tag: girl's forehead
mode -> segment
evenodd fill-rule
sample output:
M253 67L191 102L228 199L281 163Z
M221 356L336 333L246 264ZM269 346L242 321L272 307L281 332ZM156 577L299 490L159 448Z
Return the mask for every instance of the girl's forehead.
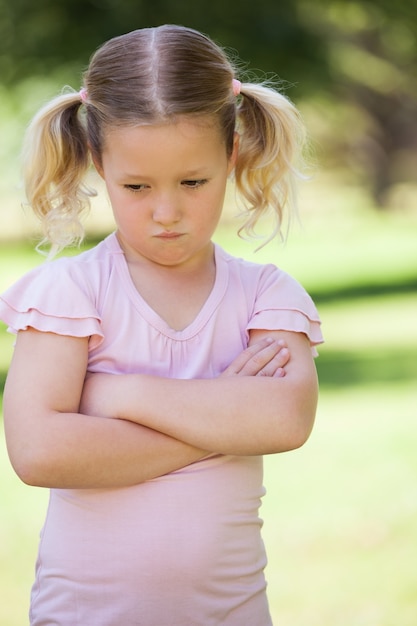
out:
M219 126L214 116L204 115L196 116L184 116L166 120L158 120L152 123L118 124L107 127L104 133L104 150L108 149L115 142L122 142L127 145L142 140L147 143L166 141L173 140L188 142L193 142L201 140L218 143L225 143Z
M115 172L128 172L132 174L139 171L154 175L161 170L170 171L189 171L209 169L219 164L224 165L227 161L227 155L226 144L222 137L218 128L211 123L204 123L200 120L181 119L174 122L150 124L133 126L120 126L109 130L105 138L102 156L107 172L111 169Z

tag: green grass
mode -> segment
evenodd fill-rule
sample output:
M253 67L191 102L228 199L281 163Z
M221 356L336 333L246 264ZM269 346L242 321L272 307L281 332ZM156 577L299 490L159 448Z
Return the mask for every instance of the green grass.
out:
M348 209L353 196L346 192L335 210L327 198L327 206L308 214L303 231L296 229L285 247L272 244L254 256L252 246L239 241L224 228L217 237L231 252L261 261L273 261L299 278L317 298L327 344L322 347L317 363L321 382L321 394L316 425L310 440L301 450L265 458L265 479L268 492L262 510L268 558L269 597L275 624L282 626L416 626L417 614L415 541L417 525L417 432L415 424L417 401L417 288L417 233L415 217L397 214L383 215ZM46 508L47 492L20 484L9 465L2 436L0 440L0 485L2 512L0 516L0 583L4 600L0 603L0 625L17 626L27 624L28 593L32 580L38 534ZM0 251L0 289L41 260L25 248L3 247ZM0 336L0 370L4 376L12 349L12 338L2 332Z
M266 483L269 491L263 508L265 522L264 537L269 550L269 565L268 572L271 604L277 623L289 626L414 626L417 618L417 599L415 593L417 566L414 550L417 521L416 457L417 433L415 426L416 385L398 384L390 387L380 386L365 388L348 387L322 393L315 430L309 443L299 451L266 459Z

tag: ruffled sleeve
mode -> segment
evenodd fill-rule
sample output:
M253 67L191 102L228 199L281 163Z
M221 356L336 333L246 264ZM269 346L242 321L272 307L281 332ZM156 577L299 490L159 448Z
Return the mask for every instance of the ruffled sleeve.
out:
M30 327L41 331L77 337L90 337L89 348L93 349L99 345L103 338L100 316L95 306L94 290L88 282L87 277L82 273L81 268L71 264L71 259L64 258L51 262L47 262L25 275L0 296L0 319L6 323L10 332L15 333Z
M310 296L297 281L286 273L273 266L269 265L264 268L264 274L260 282L252 316L248 324L247 329L283 330L304 333L309 338L313 354L317 356L316 346L324 341L321 330L321 322L316 308Z

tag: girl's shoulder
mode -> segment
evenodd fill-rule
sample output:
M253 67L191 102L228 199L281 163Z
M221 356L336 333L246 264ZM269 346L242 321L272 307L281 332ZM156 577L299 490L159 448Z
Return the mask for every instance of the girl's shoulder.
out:
M118 253L117 247L111 235L95 247L74 256L60 258L45 262L31 270L0 295L0 318L15 332L30 326L39 330L79 336L93 336L96 342L101 340L102 332L100 328L100 314L97 307L97 297L115 261L113 252Z
M116 233L112 233L95 245L81 252L68 256L63 256L48 262L43 263L38 269L43 268L48 272L48 267L52 268L51 271L59 271L83 268L87 272L97 270L98 268L107 264L112 264L115 258L124 256L122 251L118 243Z
M305 333L309 338L312 346L322 343L323 339L320 328L321 321L316 307L310 295L302 285L288 273L271 263L260 264L232 256L219 248L217 255L228 268L228 294L235 294L244 292L247 306L250 311L250 318L247 329L278 329ZM312 352L316 354L314 347Z
M259 263L243 258L233 256L217 245L217 257L223 260L227 266L230 279L240 281L247 289L254 288L258 293L272 286L278 289L282 292L308 295L303 286L293 277L278 266L272 263Z

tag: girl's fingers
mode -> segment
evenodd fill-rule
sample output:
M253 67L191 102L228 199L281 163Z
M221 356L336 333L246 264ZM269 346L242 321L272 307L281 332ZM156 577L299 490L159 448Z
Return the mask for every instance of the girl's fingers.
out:
M222 374L221 376L254 376L259 375L272 376L276 375L277 370L284 367L289 359L289 352L283 341L278 342L270 338L265 338L260 341L250 346L239 355Z
M255 375L258 376L277 377L281 377L285 376L285 365L288 363L290 355L289 350L284 346L269 362L265 364L263 368L258 371Z
M266 364L265 354L263 358L259 355L263 350L267 349L270 356L269 359L276 355L276 349L268 350L273 346L274 342L271 338L263 338L262 340L253 344L244 350L237 356L223 373L222 375L230 376L239 375L252 375L254 374L247 371L256 369L255 373Z

